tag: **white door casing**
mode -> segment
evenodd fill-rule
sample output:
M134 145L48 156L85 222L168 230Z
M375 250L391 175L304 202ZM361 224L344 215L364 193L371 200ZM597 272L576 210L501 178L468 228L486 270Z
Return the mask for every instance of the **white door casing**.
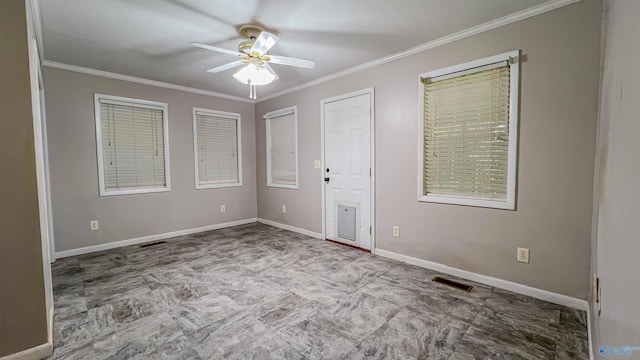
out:
M372 249L373 228L372 177L372 150L373 88L325 100L322 103L323 143L323 150L324 165L322 169L323 175L324 199L324 224L323 228L326 239L340 242L368 250ZM355 208L356 216L356 235L354 241L338 235L338 210L340 205Z
M36 180L38 199L43 271L47 324L48 344L53 344L53 296L50 253L51 221L50 207L48 202L50 198L47 180L47 169L46 130L46 126L43 122L43 113L44 108L41 103L43 94L41 79L41 72L37 42L32 33L33 29L31 8L30 3L26 1L27 11L28 35L28 56L30 75L31 100L33 121L35 156Z

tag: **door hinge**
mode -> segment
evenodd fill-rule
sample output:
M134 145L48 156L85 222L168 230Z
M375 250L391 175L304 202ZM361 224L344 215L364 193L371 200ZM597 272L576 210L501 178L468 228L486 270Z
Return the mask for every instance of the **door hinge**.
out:
M372 175L372 170L370 167L370 178Z
M370 226L370 235L372 235L372 226Z

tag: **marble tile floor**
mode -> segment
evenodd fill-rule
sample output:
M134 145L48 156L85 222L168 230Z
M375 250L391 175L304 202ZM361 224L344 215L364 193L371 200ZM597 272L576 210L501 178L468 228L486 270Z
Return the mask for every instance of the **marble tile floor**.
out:
M170 239L165 243L147 247L133 246L62 259L53 263L54 302L54 359L436 359L588 359L586 313L475 283L473 291L469 293L431 282L435 272L384 258L344 246L261 224L250 224Z

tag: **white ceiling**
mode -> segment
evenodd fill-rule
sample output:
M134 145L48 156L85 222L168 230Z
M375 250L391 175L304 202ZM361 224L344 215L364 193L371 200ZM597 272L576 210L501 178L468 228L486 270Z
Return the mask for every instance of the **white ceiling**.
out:
M211 52L189 46L188 42L195 41L235 50L242 39L237 32L238 26L256 22L282 38L268 53L316 60L316 67L311 70L272 65L281 79L258 89L258 96L262 97L438 38L543 3L547 0L223 0L40 0L45 59L58 62L243 97L247 97L249 89L232 78L233 70L217 74L206 73L207 69L236 60L233 56Z

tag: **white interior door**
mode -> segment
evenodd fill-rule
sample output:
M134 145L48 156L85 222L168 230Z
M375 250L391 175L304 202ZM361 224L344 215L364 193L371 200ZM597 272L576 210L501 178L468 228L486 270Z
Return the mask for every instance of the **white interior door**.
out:
M371 184L371 145L372 93L368 92L363 94L352 96L347 95L343 98L328 101L323 103L324 124L324 139L325 221L325 238L365 249L371 250L372 229Z

